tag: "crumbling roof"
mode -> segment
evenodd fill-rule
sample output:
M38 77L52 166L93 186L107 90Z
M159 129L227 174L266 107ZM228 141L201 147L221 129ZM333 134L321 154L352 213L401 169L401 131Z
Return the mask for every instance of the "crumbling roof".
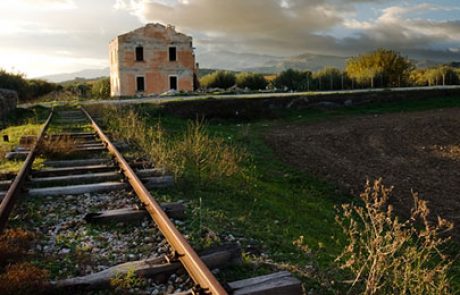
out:
M161 29L159 30L167 31L171 30L174 33L178 35L191 38L191 36L186 35L175 30L175 26L171 25L168 25L166 26L162 24L158 23L149 23L144 26L136 29L132 31L119 35L117 38L126 36L130 34L138 32L142 32L147 29L152 28Z

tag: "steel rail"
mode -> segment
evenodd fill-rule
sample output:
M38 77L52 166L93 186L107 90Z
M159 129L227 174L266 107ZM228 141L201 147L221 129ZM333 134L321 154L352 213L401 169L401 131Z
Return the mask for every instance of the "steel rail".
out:
M121 154L86 110L82 107L81 109L89 119L101 139L106 145L108 150L115 158L127 179L153 219L168 242L176 253L177 256L190 276L201 290L202 293L207 294L219 295L227 293L208 268L189 244L182 234L178 230L172 221L167 216L158 203L149 192Z
M25 180L31 169L33 163L35 159L37 149L43 139L45 133L51 121L54 111L52 110L49 116L41 130L34 145L33 146L19 172L12 183L7 192L0 205L0 233L2 233L7 225L9 216L11 213L18 198L22 188Z

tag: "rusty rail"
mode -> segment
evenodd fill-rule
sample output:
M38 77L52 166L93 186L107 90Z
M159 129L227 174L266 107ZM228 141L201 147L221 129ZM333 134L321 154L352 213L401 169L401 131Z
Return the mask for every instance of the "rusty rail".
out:
M227 293L197 254L161 208L157 201L153 197L137 176L128 163L117 149L111 142L98 125L92 118L86 110L82 107L82 111L88 118L101 139L106 145L109 151L115 158L127 179L153 219L168 242L174 250L178 258L182 263L184 267L199 288L198 292L206 294L218 295Z
M18 174L9 188L7 192L0 205L0 233L3 232L7 224L9 216L18 198L25 180L30 171L36 155L36 151L44 136L45 132L49 125L52 118L54 112L52 110L47 120L41 130L38 136L36 141L31 150L28 154L26 159Z

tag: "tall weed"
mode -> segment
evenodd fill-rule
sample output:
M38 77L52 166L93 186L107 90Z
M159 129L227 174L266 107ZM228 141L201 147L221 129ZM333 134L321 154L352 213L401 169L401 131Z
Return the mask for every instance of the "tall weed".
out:
M179 135L166 132L160 121L153 125L140 116L133 109L123 110L118 108L110 107L104 110L104 122L115 136L138 146L143 153L147 155L156 167L165 169L179 178L195 181L212 181L242 173L242 163L246 158L246 153L242 150L225 142L224 139L210 135L204 122L199 120L189 122L185 131Z
M385 187L380 179L372 185L368 182L364 191L360 196L365 206L350 204L343 205L339 214L336 218L349 240L349 244L337 259L343 269L349 269L355 276L349 293L370 294L409 294L413 295L432 294L452 294L449 285L448 272L453 262L442 252L450 238L445 234L452 229L453 224L439 217L434 225L428 220L429 212L426 201L420 200L417 194L413 193L414 206L409 219L405 221L401 221L394 212L394 207L388 202L392 190Z

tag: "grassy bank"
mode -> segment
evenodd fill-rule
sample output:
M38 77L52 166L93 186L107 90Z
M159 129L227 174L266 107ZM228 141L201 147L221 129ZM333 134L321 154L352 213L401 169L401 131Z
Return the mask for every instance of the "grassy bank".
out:
M345 289L337 283L342 276L333 260L339 255L346 243L340 227L335 222L335 207L354 199L342 193L333 185L286 165L280 161L263 139L266 133L273 127L290 123L305 123L370 114L379 114L395 112L407 112L443 108L460 107L460 99L451 97L416 101L374 104L334 110L276 110L276 118L253 121L239 121L235 119L213 120L206 123L206 131L213 137L223 140L225 144L237 147L248 155L242 164L242 173L228 177L223 177L218 180L200 179L193 177L179 177L177 187L153 192L160 201L170 201L185 200L191 203L187 227L192 243L199 247L235 239L241 243L244 251L245 262L242 266L218 274L226 280L233 280L271 271L275 268L291 270L302 279L307 290L315 289L315 294L339 293ZM157 107L149 105L134 107L148 127L157 128L159 121L164 132L175 138L180 138L187 133L187 120L165 114ZM453 271L453 281L458 281L460 270L457 262ZM458 249L454 248L451 253L458 254ZM455 289L459 290L458 282Z
M49 110L41 107L35 107L31 109L17 109L14 115L13 113L6 123L6 127L0 130L0 173L16 173L21 167L23 161L10 161L5 159L5 155L19 145L20 139L22 136L29 135L36 135L39 133L43 123L49 113ZM8 136L8 141L3 141L3 136Z

